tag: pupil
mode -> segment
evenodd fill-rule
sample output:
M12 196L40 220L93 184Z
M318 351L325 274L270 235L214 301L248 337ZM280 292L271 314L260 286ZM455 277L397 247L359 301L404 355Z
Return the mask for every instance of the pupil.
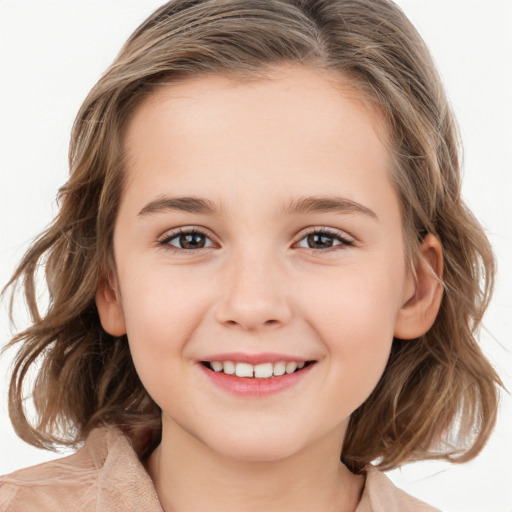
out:
M315 234L308 235L308 245L313 246L324 248L327 247L332 247L333 244L332 237L326 235L318 234L319 233Z
M204 240L202 235L197 233L190 233L188 234L184 234L180 236L180 245L185 249L189 249L200 248L204 247Z

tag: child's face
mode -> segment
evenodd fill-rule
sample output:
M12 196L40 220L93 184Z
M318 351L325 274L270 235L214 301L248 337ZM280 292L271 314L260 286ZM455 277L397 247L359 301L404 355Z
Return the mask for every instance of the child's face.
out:
M116 334L127 333L136 368L146 389L163 410L164 427L187 440L189 434L218 453L243 459L264 460L284 457L325 442L339 447L350 415L369 395L381 378L401 316L401 309L414 292L413 281L406 270L400 206L390 179L390 156L384 141L386 131L378 115L364 108L349 85L339 86L304 68L286 67L269 79L239 85L219 77L201 78L161 88L137 109L126 131L127 180L115 228L114 246L119 300L114 297L98 304L105 328ZM312 361L294 375L250 380L215 372L204 365L203 361L268 363ZM280 371L280 365L266 365L256 371Z

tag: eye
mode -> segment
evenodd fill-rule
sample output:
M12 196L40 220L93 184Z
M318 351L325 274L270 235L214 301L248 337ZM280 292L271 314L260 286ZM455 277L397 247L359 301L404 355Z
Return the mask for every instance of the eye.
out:
M316 252L325 252L334 249L353 245L353 241L345 236L343 236L338 232L323 228L316 228L301 239L298 243L298 247L312 249Z
M172 233L166 234L164 238L158 242L160 246L169 246L176 250L191 251L204 249L213 246L214 244L210 238L204 233L196 229L183 229L182 228Z

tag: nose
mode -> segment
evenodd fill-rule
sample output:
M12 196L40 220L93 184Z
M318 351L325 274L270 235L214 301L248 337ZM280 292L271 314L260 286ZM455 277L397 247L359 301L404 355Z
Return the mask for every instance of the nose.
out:
M248 331L271 328L277 328L289 322L292 314L287 283L286 273L272 257L265 257L260 254L238 254L226 266L221 287L221 298L216 309L216 319L225 326Z

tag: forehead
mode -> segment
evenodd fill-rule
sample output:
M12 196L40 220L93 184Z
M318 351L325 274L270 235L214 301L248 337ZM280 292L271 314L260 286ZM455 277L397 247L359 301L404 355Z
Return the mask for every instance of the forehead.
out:
M198 135L205 131L211 132L211 123L218 123L217 115L221 115L225 123L234 123L250 109L254 121L263 118L270 123L279 120L298 130L306 125L312 129L304 135L312 136L314 131L321 137L324 132L316 127L338 128L347 121L346 117L350 110L355 111L369 123L384 144L389 144L390 139L388 127L376 105L362 89L341 72L322 69L317 70L293 64L274 66L251 77L240 72L227 74L206 74L157 86L134 110L128 121L126 142L129 150L131 145L133 128L141 119L150 116L152 122L159 121L156 111L171 110L177 127L195 129Z
M194 195L198 190L221 197L229 191L237 193L240 199L259 193L266 197L277 191L288 196L326 193L336 180L341 187L339 191L351 198L356 181L360 193L377 185L375 179L388 182L391 160L388 148L388 132L382 117L359 93L346 77L338 73L319 71L297 66L283 66L269 71L264 78L251 79L217 76L205 76L159 87L135 109L125 132L125 149L127 157L127 185L135 182L139 193L155 194L161 188L179 188L180 193Z

